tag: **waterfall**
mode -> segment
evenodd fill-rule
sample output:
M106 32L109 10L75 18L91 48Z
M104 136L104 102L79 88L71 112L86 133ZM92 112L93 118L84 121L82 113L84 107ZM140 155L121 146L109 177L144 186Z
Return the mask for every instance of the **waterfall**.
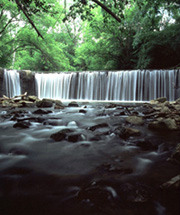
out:
M6 90L6 96L10 97L11 98L17 95L20 95L21 94L20 77L19 72L18 72L15 70L4 70L4 79Z
M132 71L114 71L104 72L100 71L88 72L51 73L47 74L37 73L35 75L37 95L40 98L48 98L70 100L68 99L87 100L103 100L126 101L147 101L161 97L167 97L168 101L172 101L180 97L180 72L177 70L156 70L150 71L134 70Z

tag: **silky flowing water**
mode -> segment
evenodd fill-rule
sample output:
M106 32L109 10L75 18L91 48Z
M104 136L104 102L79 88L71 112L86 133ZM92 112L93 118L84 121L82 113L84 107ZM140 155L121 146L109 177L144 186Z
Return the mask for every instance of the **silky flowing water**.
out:
M165 191L160 188L162 184L178 174L179 166L167 161L179 140L179 134L175 133L157 133L150 131L147 127L147 120L144 125L134 126L128 124L124 119L128 116L119 113L126 111L127 106L132 112L136 112L143 117L144 104L132 105L126 104L119 104L113 108L104 107L107 104L97 103L90 103L81 103L79 107L67 107L63 110L45 109L52 110L52 113L46 114L33 114L35 109L19 109L15 110L5 109L0 109L0 214L5 215L13 214L24 215L56 214L73 215L102 215L106 214L113 215L178 215L180 210L178 204L179 198L177 192ZM65 128L72 129L74 134L80 135L80 139L76 141L70 140L55 141L49 136ZM120 138L114 133L115 129L120 126L131 126L129 127L140 129L141 135L136 137ZM16 128L13 127L17 120L26 120L31 122L30 127L26 129ZM145 149L137 145L137 141L141 141L143 139L150 140L153 147ZM95 127L91 127L99 124L103 126Z
M36 83L32 83L32 88L36 87L36 95L40 98L47 98L65 100L87 100L91 101L98 100L111 101L109 100L118 101L149 101L156 98L161 97L166 97L169 101L173 101L180 97L180 74L179 70L130 70L126 71L114 71L74 72L46 73L41 73L33 72L33 79ZM21 94L21 85L24 81L22 76L20 79L20 71L12 70L4 70L4 82L6 89L6 96L11 97Z

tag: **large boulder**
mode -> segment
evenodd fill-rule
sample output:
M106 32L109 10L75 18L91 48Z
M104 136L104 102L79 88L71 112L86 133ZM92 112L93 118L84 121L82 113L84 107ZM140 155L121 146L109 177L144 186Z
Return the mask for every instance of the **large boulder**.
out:
M149 123L148 128L152 130L171 130L169 131L177 130L178 128L177 124L176 123L175 119L169 118L158 118L156 121L152 122Z

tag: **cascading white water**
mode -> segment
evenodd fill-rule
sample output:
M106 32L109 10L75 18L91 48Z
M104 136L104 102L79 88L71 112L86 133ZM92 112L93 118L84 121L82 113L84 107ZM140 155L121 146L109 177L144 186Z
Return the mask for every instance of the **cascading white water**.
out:
M78 72L64 73L66 72L59 73L41 74L37 73L35 74L36 86L37 94L39 98L44 98L63 99L67 100L71 99L84 100L106 100L129 101L148 101L160 97L167 97L168 100L172 101L180 97L180 72L177 70L158 70L148 71L135 70L131 71L127 71L93 72Z
M19 72L18 72L15 70L4 70L4 78L6 90L6 96L10 97L11 98L17 95L20 95L21 94L20 77Z

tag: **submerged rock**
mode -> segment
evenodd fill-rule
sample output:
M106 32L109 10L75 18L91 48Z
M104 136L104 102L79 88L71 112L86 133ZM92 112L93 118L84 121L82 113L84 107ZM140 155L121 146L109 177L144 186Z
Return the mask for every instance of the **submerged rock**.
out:
M144 151L153 150L158 148L154 146L150 141L151 140L142 139L137 140L133 141L133 145L134 144L139 147Z
M82 109L78 111L80 112L78 113L84 113L84 115L87 111L83 109Z
M25 129L30 127L31 125L31 123L29 122L23 121L19 121L21 122L18 122L12 126L15 128L20 128Z
M81 134L71 134L73 135L68 135L67 140L70 142L76 142L84 140L83 139Z
M34 110L33 114L48 114L53 112L49 110L47 110L39 109L35 111Z
M61 141L66 139L67 135L67 133L73 132L73 130L69 129L64 129L60 130L60 131L55 133L50 136L50 138L54 139L56 141Z
M94 126L89 127L89 130L94 131L99 128L108 127L108 124L106 123L100 123L102 124L98 124Z

